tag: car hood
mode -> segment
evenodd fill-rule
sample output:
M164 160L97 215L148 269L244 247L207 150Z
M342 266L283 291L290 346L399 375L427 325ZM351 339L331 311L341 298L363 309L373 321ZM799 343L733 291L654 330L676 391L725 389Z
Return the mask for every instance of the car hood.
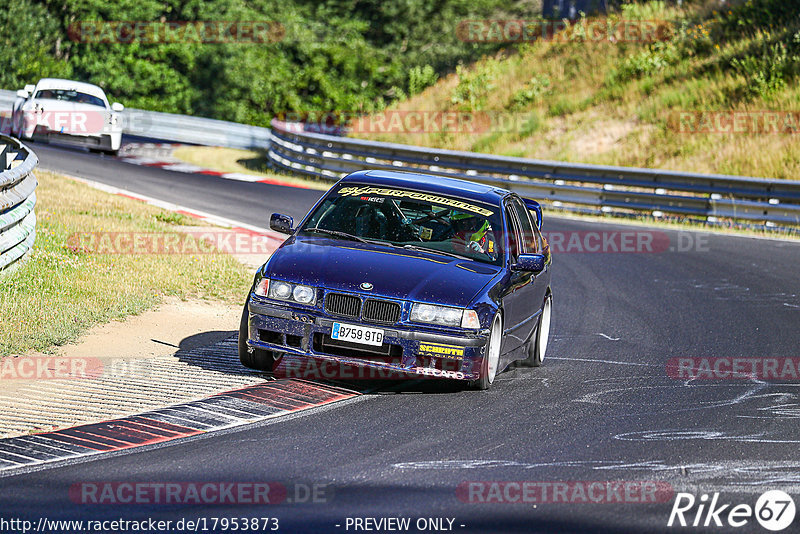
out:
M272 278L336 290L355 292L390 298L431 302L460 307L466 307L501 269L492 265L438 255L406 250L385 246L323 238L292 237L274 253L267 264L266 275ZM362 283L372 284L372 290L366 291L360 288Z

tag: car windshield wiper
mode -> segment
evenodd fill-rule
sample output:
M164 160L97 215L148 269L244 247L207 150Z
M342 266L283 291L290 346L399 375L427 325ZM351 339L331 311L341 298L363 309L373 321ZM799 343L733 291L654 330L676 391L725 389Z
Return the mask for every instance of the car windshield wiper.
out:
M355 235L344 232L333 230L316 227L306 229L303 231L321 233L343 238L364 243L370 243L370 241Z
M466 256L451 252L447 252L436 249L429 248L425 247L421 247L409 244L406 244L401 247L408 250L413 250L417 251L443 255L459 259L466 259L472 261L472 259Z
M402 245L384 241L366 239L349 233L317 227L304 229L304 231L321 233L369 244L374 244L406 249L442 255L459 259L473 260L472 258L454 253L442 251L441 250L407 244Z

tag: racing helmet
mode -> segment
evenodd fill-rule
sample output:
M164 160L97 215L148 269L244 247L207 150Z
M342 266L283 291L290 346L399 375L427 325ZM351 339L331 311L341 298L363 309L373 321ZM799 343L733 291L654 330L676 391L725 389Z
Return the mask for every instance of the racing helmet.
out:
M480 216L462 212L457 212L450 216L454 231L458 234L471 241L479 242L483 239L490 227L488 220Z

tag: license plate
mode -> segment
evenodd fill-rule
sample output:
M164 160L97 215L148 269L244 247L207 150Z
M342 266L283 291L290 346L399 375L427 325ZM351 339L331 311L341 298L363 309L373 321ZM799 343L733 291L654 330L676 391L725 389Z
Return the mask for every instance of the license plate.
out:
M383 330L364 327L356 325L343 324L339 323L334 323L331 335L332 339L367 345L377 346L381 346L383 342L384 332Z

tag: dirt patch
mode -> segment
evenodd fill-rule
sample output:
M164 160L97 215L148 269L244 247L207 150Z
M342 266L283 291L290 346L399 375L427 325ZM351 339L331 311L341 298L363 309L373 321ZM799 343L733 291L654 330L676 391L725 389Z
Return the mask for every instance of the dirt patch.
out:
M636 127L636 122L631 120L622 121L618 120L607 120L594 123L583 131L577 133L571 144L572 149L576 153L584 157L606 153L619 147L620 142L624 140Z
M93 327L75 343L59 347L54 354L33 353L0 359L0 437L5 437L105 420L204 397L262 381L264 376L241 366L236 350L236 338L242 307L213 301L169 298L160 306L139 315Z
M76 343L59 347L56 352L57 356L97 358L140 358L172 354L180 348L186 350L213 343L225 338L238 328L242 307L223 303L196 299L186 300L167 298L160 306L139 315L93 327ZM213 332L207 335L197 335L203 332Z

